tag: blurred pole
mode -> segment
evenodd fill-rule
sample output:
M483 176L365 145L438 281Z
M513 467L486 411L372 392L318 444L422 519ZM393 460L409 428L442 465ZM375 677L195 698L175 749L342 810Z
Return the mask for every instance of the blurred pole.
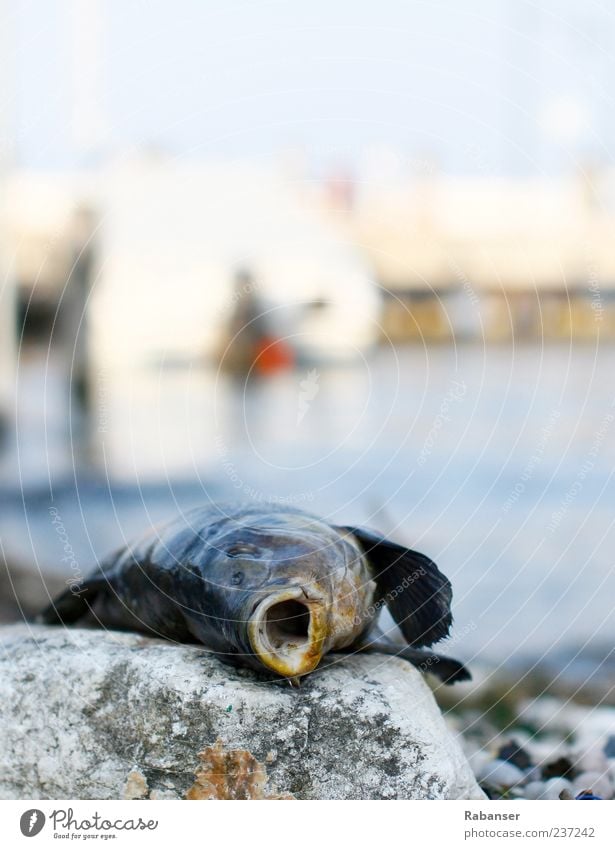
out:
M14 412L16 364L16 288L10 256L8 232L8 180L13 161L13 102L15 91L11 49L15 48L11 34L13 28L9 19L7 5L0 1L0 447L13 418Z

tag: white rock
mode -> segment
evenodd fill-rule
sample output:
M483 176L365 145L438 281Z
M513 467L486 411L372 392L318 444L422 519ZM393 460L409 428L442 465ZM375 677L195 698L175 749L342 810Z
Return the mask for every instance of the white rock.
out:
M530 781L523 789L525 798L529 800L535 800L543 798L546 788L546 782L540 781Z
M496 759L491 761L483 766L478 775L480 783L488 787L496 789L506 789L525 782L525 776L522 771L512 764L506 761Z
M527 782L542 782L542 775L540 767L534 766L524 771L525 777Z
M358 798L363 799L484 799L457 742L448 730L423 676L404 660L376 655L334 656L295 690L282 680L267 680L247 670L233 670L199 647L176 645L131 634L20 625L0 628L0 798L109 799L148 793L150 798L184 797L200 767L199 799L213 791L207 776L223 774L222 792L243 796L291 794L304 799ZM248 764L254 778L250 787L237 782L237 763Z
M545 781L533 781L528 783L523 789L523 794L526 799L535 800L558 800L562 791L565 790L572 792L572 786L571 782L564 778L556 777Z
M534 739L534 735L529 733L527 730L520 728L514 727L507 730L505 735L498 741L498 745L501 746L509 744L513 741L522 749L527 749L531 744Z
M608 768L608 764L606 756L603 751L601 746L595 745L586 750L576 754L573 759L577 771L582 772L605 773Z
M545 781L545 789L542 798L549 800L558 800L562 791L567 790L573 794L571 782L567 779L562 777L555 777Z
M547 737L533 740L531 745L528 747L528 751L534 763L542 766L553 762L563 757L571 757L570 748L561 738L550 735Z
M590 708L583 708L585 712L574 729L576 746L579 750L592 748L597 745L604 745L609 737L615 734L615 707L606 705Z
M565 703L560 700L550 696L542 696L522 703L518 712L521 719L532 724L542 732L550 732L558 734L572 732L587 712L586 708L570 703Z
M595 794L607 799L613 799L613 787L606 772L584 772L576 777L573 782L573 788L572 793L575 796L585 790L590 790Z

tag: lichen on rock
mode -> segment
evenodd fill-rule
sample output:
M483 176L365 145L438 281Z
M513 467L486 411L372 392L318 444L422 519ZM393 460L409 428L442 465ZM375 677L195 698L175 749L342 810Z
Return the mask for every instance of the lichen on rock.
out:
M201 763L195 774L195 782L186 793L186 800L240 800L291 799L296 798L291 794L280 794L271 788L267 790L268 776L265 767L248 751L241 749L225 749L223 742L219 738L213 746L205 748L199 755Z

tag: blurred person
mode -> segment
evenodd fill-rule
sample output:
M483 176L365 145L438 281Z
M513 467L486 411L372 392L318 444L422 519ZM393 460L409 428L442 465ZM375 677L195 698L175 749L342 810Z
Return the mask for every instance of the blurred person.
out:
M264 375L293 366L294 357L291 347L275 333L263 303L257 291L257 285L253 275L248 269L239 269L235 275L232 295L233 307L226 326L219 356L219 364L225 370L240 375L247 375L253 373Z
M78 209L73 219L73 256L70 276L64 291L60 307L60 325L69 360L71 400L75 402L79 413L88 417L93 401L93 396L88 351L88 302L90 293L95 252L92 240L94 225L94 212L85 206Z
M11 420L14 401L14 390L16 351L15 346L15 331L16 319L15 300L13 287L9 288L9 283L5 280L4 291L0 291L0 451L6 444Z

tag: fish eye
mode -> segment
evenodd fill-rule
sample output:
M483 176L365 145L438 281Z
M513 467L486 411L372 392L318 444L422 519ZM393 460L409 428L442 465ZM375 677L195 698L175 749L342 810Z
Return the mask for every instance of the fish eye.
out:
M231 584L236 586L240 585L243 581L244 577L244 573L240 571L235 571L231 577Z
M247 543L239 543L229 547L225 552L227 556L231 558L238 557L245 555L257 556L259 554L259 550L257 547Z

